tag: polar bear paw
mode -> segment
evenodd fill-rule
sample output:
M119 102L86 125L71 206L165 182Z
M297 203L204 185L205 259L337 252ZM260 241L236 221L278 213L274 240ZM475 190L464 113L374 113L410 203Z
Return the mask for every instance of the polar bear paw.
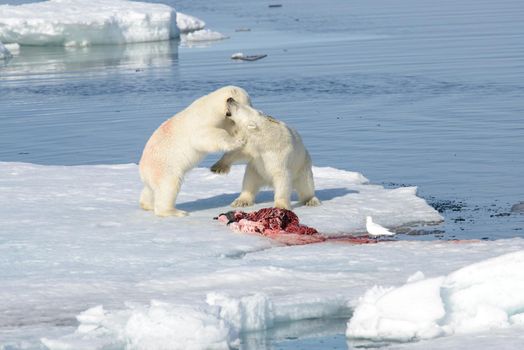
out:
M304 202L306 203L303 203L307 206L317 206L321 205L321 201L316 197L312 197L312 198Z
M150 203L145 201L140 201L140 207L144 210L149 211L154 210L154 206Z
M169 209L171 210L159 211L155 211L155 215L161 217L166 217L171 216L182 217L187 216L190 214L186 211L175 209Z
M224 164L220 162L216 162L216 163L212 165L210 169L211 171L212 172L216 174L228 174L230 171L231 167L228 165Z
M314 197L304 202L304 206L305 205L309 207L318 207L318 206L323 203L316 197Z
M239 197L240 198L235 199L231 204L232 207L246 207L251 206L254 204L253 200L251 200Z

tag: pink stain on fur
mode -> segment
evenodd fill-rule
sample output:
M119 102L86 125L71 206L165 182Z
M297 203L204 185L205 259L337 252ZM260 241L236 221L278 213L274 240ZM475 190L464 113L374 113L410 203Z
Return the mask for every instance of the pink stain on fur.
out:
M216 218L218 221L227 225L235 232L257 234L262 235L287 245L300 245L323 242L328 240L353 244L361 244L376 243L378 240L364 236L347 236L335 238L328 238L321 234L314 228L301 224L297 215L289 210L277 208L265 208L254 212L248 213L240 211L231 211L220 215Z
M161 124L160 129L160 130L166 134L169 134L171 131L172 120L170 119L167 120Z

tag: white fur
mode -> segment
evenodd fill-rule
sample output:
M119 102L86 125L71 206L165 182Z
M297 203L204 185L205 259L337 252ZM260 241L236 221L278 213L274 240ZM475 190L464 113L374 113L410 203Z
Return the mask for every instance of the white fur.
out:
M215 152L228 152L243 146L245 142L241 135L237 135L235 124L229 119L228 98L233 98L241 103L250 105L250 99L248 95L243 89L233 86L226 86L196 100L188 107L163 123L151 136L145 147L139 164L140 174L144 187L141 194L140 201L141 207L146 210L153 210L156 216L184 216L188 213L175 209L175 202L185 174L203 159L207 154Z
M255 197L262 186L270 186L274 188L274 207L291 209L290 200L292 191L296 189L300 201L306 205L313 206L319 205L320 201L315 197L311 158L304 146L300 136L296 131L282 122L267 116L249 106L230 101L231 119L237 124L240 133L244 134L247 142L243 147L225 154L211 169L214 173L227 173L233 163L242 160L248 160L243 182L241 195L230 205L234 207L250 206L254 204Z

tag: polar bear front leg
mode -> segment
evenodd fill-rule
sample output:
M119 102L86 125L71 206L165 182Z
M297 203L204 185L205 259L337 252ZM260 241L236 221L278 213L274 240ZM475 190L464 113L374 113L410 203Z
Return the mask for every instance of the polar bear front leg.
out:
M255 168L252 163L248 163L246 167L245 173L243 178L242 191L238 198L234 200L231 204L232 207L240 207L253 206L256 195L264 184L264 181Z
M291 177L288 171L278 171L273 176L273 184L275 192L274 195L274 207L284 209L291 209L290 199L292 190L292 184Z
M245 145L246 141L244 137L239 136L235 137L231 136L226 130L217 128L212 128L207 130L193 139L193 144L198 151L205 153L227 152L235 150Z
M181 178L176 177L176 178L164 181L158 186L154 190L154 212L156 216L164 217L171 216L176 216L180 217L189 215L186 211L179 210L174 207L177 196L181 186Z
M229 173L231 166L235 163L247 159L243 153L240 149L237 149L226 153L214 164L210 167L211 172L218 174L225 174Z

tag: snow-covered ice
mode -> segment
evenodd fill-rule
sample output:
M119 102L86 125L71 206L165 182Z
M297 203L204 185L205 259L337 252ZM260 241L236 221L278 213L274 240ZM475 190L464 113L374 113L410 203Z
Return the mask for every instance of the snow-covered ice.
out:
M138 208L138 197L141 187L136 165L46 166L18 163L0 163L0 279L2 283L0 290L0 343L7 348L37 348L43 344L52 349L100 349L105 348L162 349L166 343L181 344L180 349L236 347L242 334L307 319L349 317L360 296L375 284L400 285L411 276L412 283L420 283L422 292L431 290L420 271L427 276L446 275L468 264L524 249L524 241L520 239L467 243L398 241L359 246L337 242L288 247L259 236L234 233L211 218L231 208L226 205L237 197L244 168L236 165L228 176L213 175L208 169L198 168L188 174L178 201L180 208L192 212L186 218L159 218ZM441 220L440 215L415 194L415 188L386 189L369 183L362 174L329 168L314 168L318 197L324 202L319 208L299 207L294 209L303 222L333 236L345 233L365 232L365 215L371 215L388 227ZM264 190L255 209L270 205L272 194ZM448 281L464 281L457 272L446 277ZM454 291L462 287L458 284L449 286ZM504 310L512 305L498 305Z
M426 349L437 350L464 349L489 350L493 349L502 350L514 350L521 349L524 342L524 328L520 329L513 327L508 328L492 329L488 332L483 332L464 334L460 334L448 337L444 337L423 341L407 343L399 343L389 346L387 350L397 350L401 349L406 350L428 350Z
M9 43L17 43L23 45L47 45L86 46L96 44L117 44L141 42L162 41L178 37L180 32L185 33L201 29L206 25L203 21L195 17L176 12L174 8L167 5L123 0L47 0L47 1L17 5L0 5L0 40Z
M177 18L176 16L177 25L181 33L187 33L204 29L205 25L204 21L196 17L192 16L179 12L177 12Z
M524 326L524 249L520 251L485 260L462 268L445 276L429 278L411 278L408 283L397 288L387 288L375 286L366 292L358 304L353 316L348 324L347 335L353 338L367 338L377 340L396 340L405 341L417 339L430 339L438 336L489 331L495 329Z
M156 349L160 350L183 349L193 350L204 349L228 349L236 344L237 336L232 329L227 326L224 320L211 313L188 306L180 306L153 300L148 306L130 305L127 310L107 311L101 306L96 306L81 313L76 317L80 324L74 334L58 339L41 338L42 343L50 349L87 349L107 347L114 344L115 340L125 340L126 349Z

